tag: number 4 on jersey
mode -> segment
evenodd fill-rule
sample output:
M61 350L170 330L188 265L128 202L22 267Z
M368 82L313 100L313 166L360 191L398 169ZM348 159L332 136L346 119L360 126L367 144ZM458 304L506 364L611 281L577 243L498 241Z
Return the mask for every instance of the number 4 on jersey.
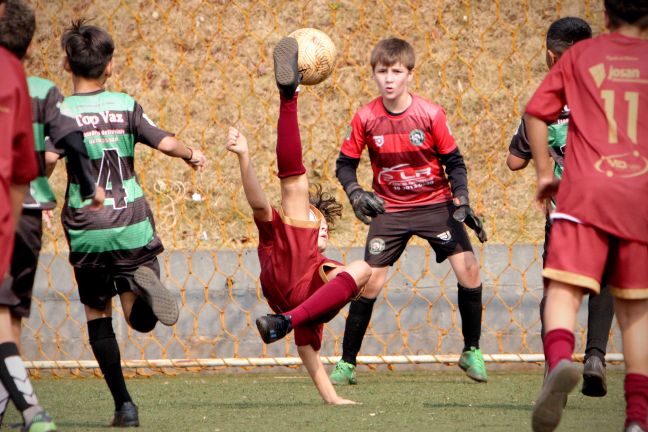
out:
M104 149L97 184L105 189L106 193L106 198L113 198L113 209L122 209L127 207L127 199L128 195L123 184L123 178L121 162L117 149Z

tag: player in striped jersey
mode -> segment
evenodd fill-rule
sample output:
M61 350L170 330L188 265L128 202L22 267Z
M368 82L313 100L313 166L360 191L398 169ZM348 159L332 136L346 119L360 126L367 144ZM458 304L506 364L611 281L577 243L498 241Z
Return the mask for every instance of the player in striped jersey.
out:
M448 259L458 279L458 304L461 317L464 346L459 365L469 377L479 382L487 382L487 374L479 344L481 332L482 302L482 286L477 262L463 223L472 228L482 242L486 240L486 234L480 221L469 206L466 166L448 126L444 110L439 106L408 91L408 84L412 80L415 56L412 46L402 39L390 38L379 42L371 53L371 67L381 95L358 110L354 116L337 161L336 173L359 219L370 226L365 247L365 259L372 268L372 276L362 297L351 303L345 329L342 357L331 374L331 380L336 384L356 384L355 369L356 358L370 320L374 303L386 278L388 267L397 261L413 235L426 239L435 252L437 263ZM365 191L358 182L356 172L363 149L367 147L373 172L373 192Z
M608 286L604 283L599 294L590 294L588 304L587 342L585 352L582 393L587 396L600 397L607 395L605 357L610 330L614 314L613 299ZM588 23L580 18L564 17L552 23L548 30L546 38L547 49L546 54L547 67L552 68L566 50L578 41L591 38L593 34ZM564 158L569 120L569 108L565 106L556 121L548 126L548 141L549 153L554 161L554 176L558 179L562 178ZM513 171L524 169L532 158L526 132L524 119L522 119L518 130L511 141L506 162L508 167ZM545 238L543 256L544 262L550 237L551 220L548 216L545 226ZM544 309L546 302L546 292L540 303L540 314L542 326L541 333L544 337ZM555 207L553 200L551 208Z
M72 73L74 95L67 97L61 107L62 112L73 118L83 132L85 146L92 162L92 174L98 185L106 189L105 207L98 211L88 211L77 180L78 174L71 164L67 163L68 181L65 205L62 218L81 301L85 306L90 344L114 399L115 413L111 425L120 427L139 426L138 410L127 390L120 363L120 355L112 324L111 297L119 295L126 320L133 329L142 332L152 331L158 321L169 326L177 321L179 312L175 297L160 282L157 256L164 248L156 235L153 216L137 178L134 167L135 144L140 142L173 157L182 158L193 169L201 168L207 161L201 152L184 145L170 134L158 128L145 114L141 106L128 94L105 91L104 86L113 69L114 42L106 31L78 20L63 33L62 44L65 53L65 69Z

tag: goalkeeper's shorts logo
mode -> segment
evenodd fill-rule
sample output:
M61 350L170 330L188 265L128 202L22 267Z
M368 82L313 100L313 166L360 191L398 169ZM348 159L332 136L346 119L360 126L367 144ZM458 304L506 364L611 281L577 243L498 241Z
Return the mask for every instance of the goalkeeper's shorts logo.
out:
M444 232L437 235L435 236L444 242L447 242L451 240L452 238L451 232L448 230Z
M385 250L385 242L382 238L374 237L376 238L371 239L368 246L368 250L371 255L377 255L381 253Z

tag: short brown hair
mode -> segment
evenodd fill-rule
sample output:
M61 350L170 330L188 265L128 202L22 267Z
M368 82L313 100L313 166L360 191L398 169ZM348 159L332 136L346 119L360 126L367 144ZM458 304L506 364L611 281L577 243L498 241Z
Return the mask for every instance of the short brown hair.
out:
M388 38L380 41L374 48L371 53L370 62L373 71L378 64L389 66L399 63L406 67L410 72L415 67L415 53L413 47L405 40L397 38Z
M613 29L619 27L624 24L629 24L641 28L642 30L648 28L648 0L604 0L605 9Z
M338 202L332 194L323 191L322 187L319 183L313 186L314 190L309 193L309 200L311 205L312 205L320 211L326 220L329 227L333 226L336 220L342 216L342 210L343 206Z
M0 18L0 45L10 51L20 59L24 57L31 42L35 31L36 25L35 17L33 9L22 0L9 0L5 1L0 1L0 4L5 4L4 13Z

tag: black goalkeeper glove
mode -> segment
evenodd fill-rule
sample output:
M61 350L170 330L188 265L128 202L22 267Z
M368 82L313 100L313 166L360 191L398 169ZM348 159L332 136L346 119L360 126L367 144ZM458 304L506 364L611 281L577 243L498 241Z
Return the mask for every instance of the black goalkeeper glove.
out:
M371 224L371 218L375 217L379 214L385 213L384 202L382 199L371 192L364 191L361 187L352 191L349 195L349 199L357 218L365 224Z
M480 218L476 216L469 204L466 196L460 196L455 204L457 207L453 214L453 218L457 221L463 223L474 231L481 243L487 242L487 234L484 229L483 224Z

